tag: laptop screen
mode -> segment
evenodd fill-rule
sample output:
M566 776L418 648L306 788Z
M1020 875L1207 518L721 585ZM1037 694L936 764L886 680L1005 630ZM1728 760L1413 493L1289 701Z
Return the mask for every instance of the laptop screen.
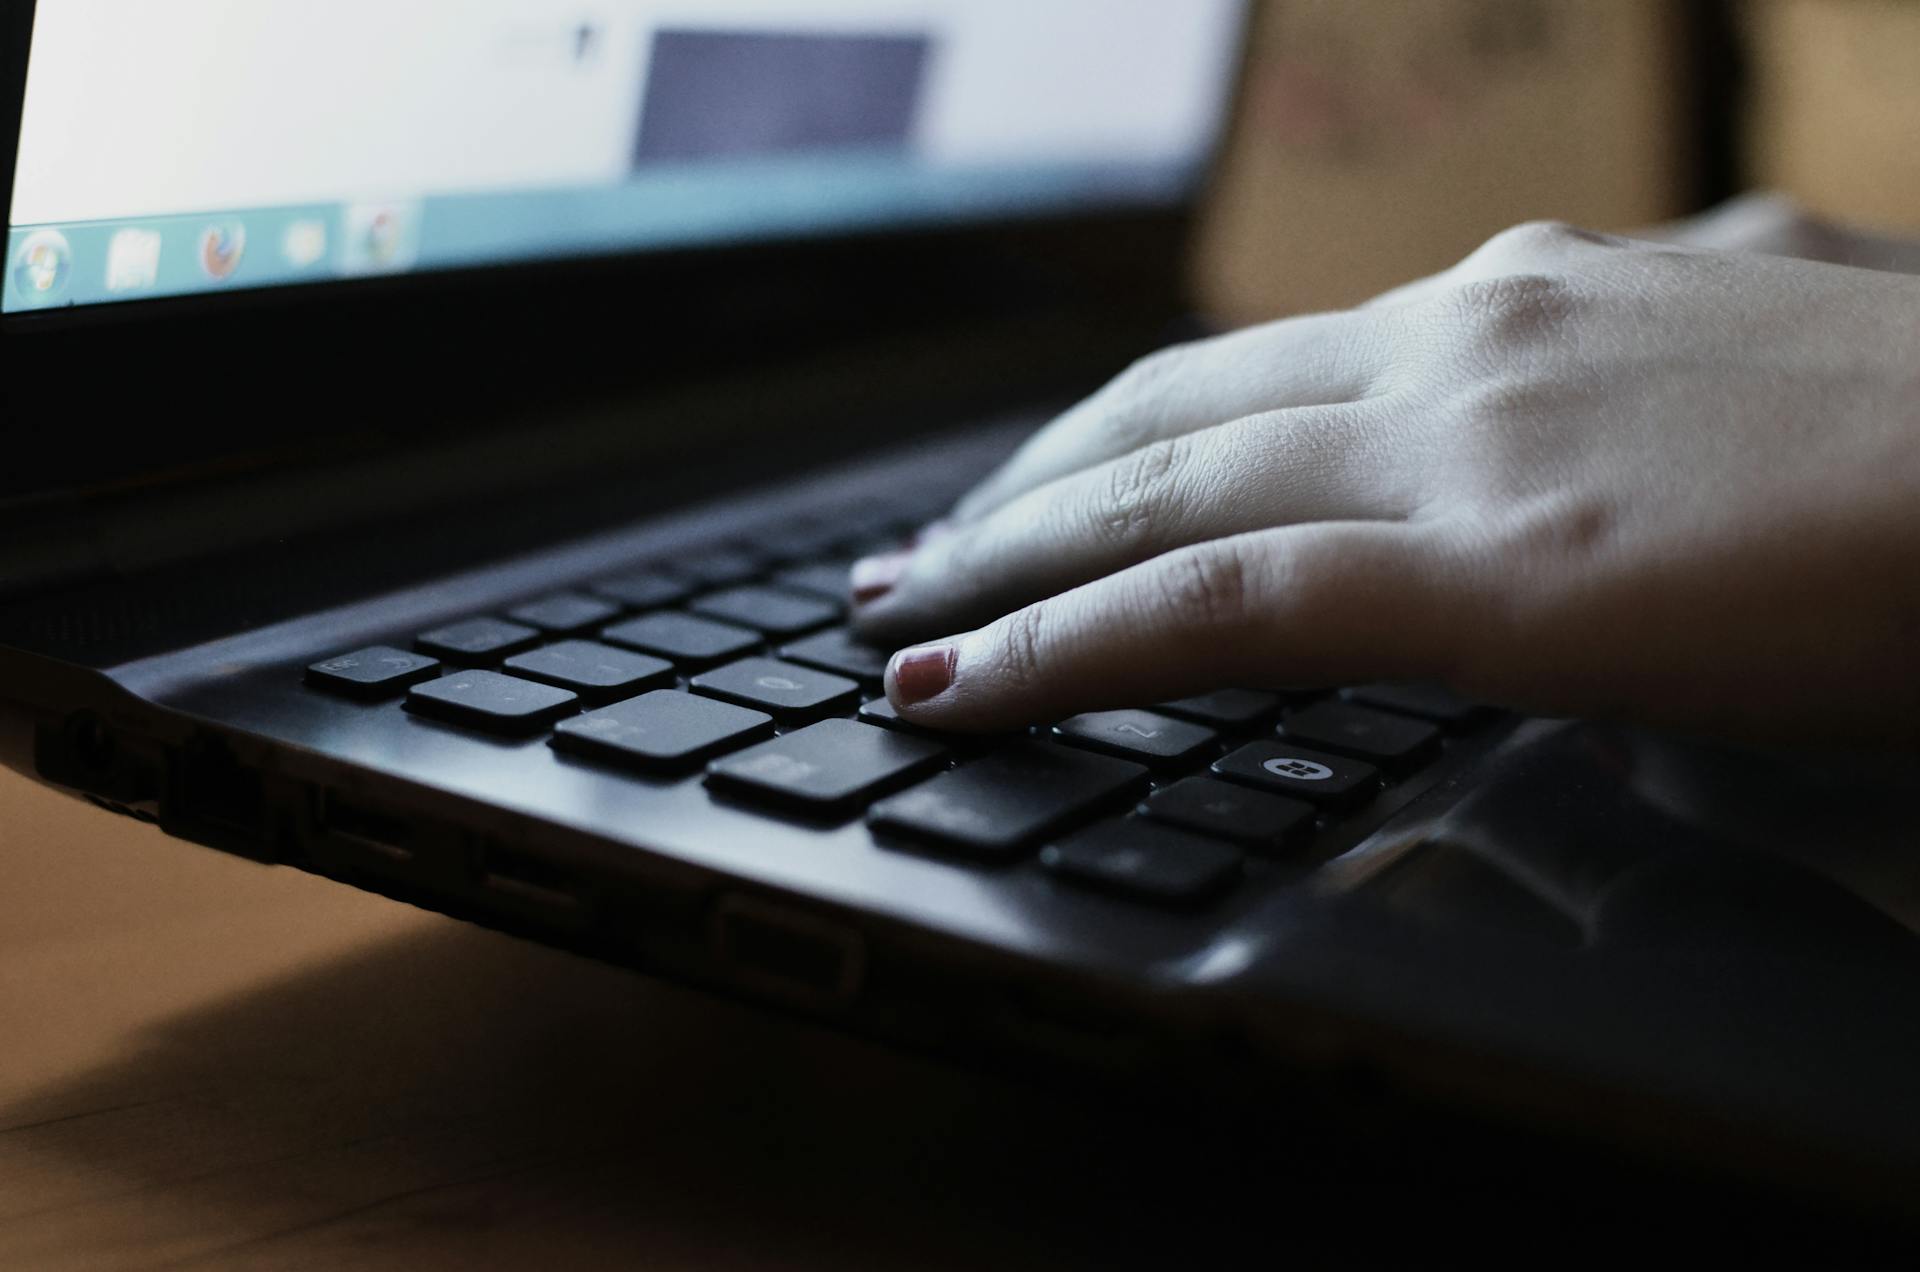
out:
M9 312L486 265L1178 202L1191 192L1223 118L1244 10L1242 0L453 0L41 0L34 20L10 215L3 308Z

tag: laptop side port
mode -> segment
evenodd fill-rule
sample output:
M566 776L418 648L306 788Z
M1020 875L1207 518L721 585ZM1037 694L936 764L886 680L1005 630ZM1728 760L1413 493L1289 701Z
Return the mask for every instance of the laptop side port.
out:
M724 971L741 986L810 1009L849 1003L860 992L866 969L865 942L858 932L842 924L769 901L730 892L722 896L713 910L712 936L715 953Z
M414 830L411 823L393 814L345 796L334 790L323 790L320 795L317 827L322 833L356 848L362 849L397 862L410 861L414 855Z
M482 839L476 842L473 859L475 875L482 888L491 893L549 912L586 912L585 894L579 880L563 868L547 860L508 847L492 839Z

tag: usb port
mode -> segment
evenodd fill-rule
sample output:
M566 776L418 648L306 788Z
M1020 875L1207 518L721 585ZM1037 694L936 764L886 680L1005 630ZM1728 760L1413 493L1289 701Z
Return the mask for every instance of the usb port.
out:
M322 798L319 819L320 830L334 838L374 852L398 862L413 858L413 828L410 823L392 814L343 797L338 792L325 791Z
M865 972L865 946L859 932L823 918L750 897L730 893L717 902L713 928L717 955L738 982L774 995L812 1006L849 1002L858 992Z

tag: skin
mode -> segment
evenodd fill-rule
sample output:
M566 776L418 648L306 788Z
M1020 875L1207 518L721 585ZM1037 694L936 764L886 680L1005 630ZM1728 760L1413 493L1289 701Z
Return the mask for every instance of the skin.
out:
M887 689L904 717L934 727L981 732L1233 686L1312 685L1394 679L1439 681L1477 699L1539 713L1623 719L1743 738L1810 738L1912 746L1920 737L1920 280L1891 270L1920 267L1913 248L1824 226L1765 198L1632 241L1541 222L1501 233L1454 268L1346 312L1291 318L1152 354L1038 433L909 552L856 566L856 624L875 641L935 638L894 658ZM1845 266L1763 252L1826 256Z

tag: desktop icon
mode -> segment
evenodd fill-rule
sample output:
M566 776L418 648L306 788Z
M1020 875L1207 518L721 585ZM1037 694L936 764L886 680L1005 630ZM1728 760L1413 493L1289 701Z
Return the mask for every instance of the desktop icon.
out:
M159 231L125 228L115 232L109 242L106 272L106 289L116 293L150 289L156 285L162 240Z
M418 247L418 205L414 203L371 203L353 205L347 208L341 268L347 274L375 274L401 271L412 265Z
M199 256L201 267L207 277L216 281L224 281L232 276L239 265L245 249L245 227L237 222L222 222L210 226L200 235Z
M55 230L41 230L28 235L17 250L13 263L13 279L20 295L28 304L46 304L56 299L65 288L72 269L72 251L65 236Z
M325 255L327 247L327 227L323 221L316 219L300 219L289 224L282 235L281 246L283 258L289 266L299 269L309 268L320 262Z

